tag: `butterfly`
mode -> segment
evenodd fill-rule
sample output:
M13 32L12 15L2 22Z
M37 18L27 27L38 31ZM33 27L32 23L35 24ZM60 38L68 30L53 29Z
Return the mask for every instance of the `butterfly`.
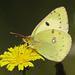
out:
M66 57L70 50L72 42L71 36L68 34L69 26L68 21L68 17L66 9L63 7L59 7L55 9L50 13L36 26L31 35L27 36L26 36L24 37L25 36L19 34L16 36L21 36L25 38L23 38L23 41L27 42L30 46L37 50L38 52L39 53L46 58L53 61L59 62L61 61ZM12 34L14 34L13 32Z

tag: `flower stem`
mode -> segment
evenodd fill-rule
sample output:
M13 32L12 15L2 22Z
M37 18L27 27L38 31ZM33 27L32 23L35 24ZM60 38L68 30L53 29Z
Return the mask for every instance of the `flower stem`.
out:
M26 75L26 69L24 68L23 72L22 70L22 75Z

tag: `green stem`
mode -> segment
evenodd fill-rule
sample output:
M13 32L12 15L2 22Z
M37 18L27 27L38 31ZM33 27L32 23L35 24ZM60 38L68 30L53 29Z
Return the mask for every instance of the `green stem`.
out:
M24 68L23 72L22 70L22 75L26 75L26 69Z

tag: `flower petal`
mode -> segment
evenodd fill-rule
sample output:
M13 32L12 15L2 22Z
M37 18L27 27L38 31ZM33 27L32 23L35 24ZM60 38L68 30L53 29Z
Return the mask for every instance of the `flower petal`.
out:
M29 66L30 67L34 67L33 63L29 62L32 61L39 59L45 60L44 59L41 55L40 57L40 53L39 55L38 52L33 49L34 48L27 47L27 44L23 44L25 45L15 46L13 49L12 47L8 48L8 51L6 51L2 54L4 55L0 55L0 66L2 67L6 65L8 66L6 68L11 71L13 70L15 66L18 66L18 70L24 70L24 66L25 68Z
M6 68L10 71L12 71L14 69L15 65L13 64L8 64Z
M24 70L24 66L22 65L18 65L18 70L21 71L19 70Z

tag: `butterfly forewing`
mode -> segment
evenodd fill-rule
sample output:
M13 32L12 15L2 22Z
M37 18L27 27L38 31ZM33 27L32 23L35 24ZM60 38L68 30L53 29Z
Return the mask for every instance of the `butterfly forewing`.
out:
M34 36L39 32L50 29L55 29L63 31L67 33L68 31L68 18L66 10L64 7L60 7L58 8L57 8L54 10L47 16L36 26L31 35L33 37Z

